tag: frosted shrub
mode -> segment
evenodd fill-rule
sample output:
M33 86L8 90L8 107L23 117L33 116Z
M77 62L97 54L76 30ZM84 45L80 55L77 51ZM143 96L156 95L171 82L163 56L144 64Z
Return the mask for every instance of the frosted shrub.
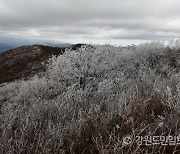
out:
M180 48L180 39L179 38L175 38L177 39L170 40L168 43L171 48Z
M113 87L113 81L109 79L106 79L104 80L98 84L98 91L99 93L108 94L112 93Z
M12 99L16 96L17 93L19 93L19 88L21 84L18 82L14 82L12 83L8 83L10 84L6 83L0 86L0 103L2 103Z
M147 43L141 44L136 47L137 53L139 53L143 55L143 54L147 54L148 55L150 53L158 54L161 53L162 54L163 49L164 51L165 45L163 42L149 42L151 43Z

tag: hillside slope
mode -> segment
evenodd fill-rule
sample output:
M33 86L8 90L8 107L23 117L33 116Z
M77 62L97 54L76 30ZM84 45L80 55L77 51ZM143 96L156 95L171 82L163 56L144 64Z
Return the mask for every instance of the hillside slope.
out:
M6 82L8 82L23 78L26 79L31 77L45 70L45 66L42 63L48 62L46 61L54 55L55 57L64 53L66 49L71 48L76 49L82 46L84 44L74 44L76 45L72 45L69 47L55 47L44 45L33 45L23 46L0 53L0 84Z
M125 153L129 154L134 153L149 153L166 154L180 152L179 138L180 130L180 47L168 47L161 43L157 42L152 42L128 48L115 47L108 45L94 47L84 46L76 50L79 45L67 50L61 55L49 59L45 70L41 76L35 76L26 80L22 80L5 83L0 86L0 150L2 154L15 153L43 153L84 154L96 154L111 153L116 154ZM149 138L155 136L162 136L167 137L167 141L160 143L159 141L157 145L151 139L147 146L145 140L140 140L141 138L145 139ZM172 140L168 140L169 135L176 138L176 144L170 145ZM39 48L35 47L34 55ZM130 144L126 143L131 139Z
M0 53L0 73L1 71L0 78L0 83L12 81L16 79L25 78L32 76L37 73L44 70L45 69L41 62L43 62L47 60L54 55L58 55L62 54L65 50L65 48L61 48L45 46L41 45L32 45L30 46L24 46L14 49L4 52Z

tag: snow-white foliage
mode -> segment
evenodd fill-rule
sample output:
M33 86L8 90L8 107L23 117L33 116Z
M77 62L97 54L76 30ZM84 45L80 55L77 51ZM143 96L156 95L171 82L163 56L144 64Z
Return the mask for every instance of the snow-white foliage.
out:
M93 48L85 46L75 51L71 50L67 50L63 55L49 59L49 63L46 70L41 77L36 76L26 81L22 80L4 84L0 86L0 104L1 108L0 119L0 129L4 132L9 131L11 132L15 129L20 128L24 130L31 128L38 134L37 139L43 139L39 135L43 135L50 139L57 139L62 143L64 135L68 132L68 134L80 136L83 131L85 124L88 119L93 119L102 123L108 123L116 113L122 116L128 123L133 121L131 114L131 102L148 102L154 95L158 94L162 95L161 99L163 103L178 113L180 110L180 74L177 69L170 66L166 58L162 58L165 54L166 48L163 43L155 42L137 45L132 48L114 47L106 45ZM142 88L147 97L138 98ZM176 56L178 67L180 62ZM17 139L18 144L23 141ZM177 48L172 49L177 52ZM164 78L163 74L167 75ZM0 144L0 149L3 148ZM174 54L172 50L171 55Z

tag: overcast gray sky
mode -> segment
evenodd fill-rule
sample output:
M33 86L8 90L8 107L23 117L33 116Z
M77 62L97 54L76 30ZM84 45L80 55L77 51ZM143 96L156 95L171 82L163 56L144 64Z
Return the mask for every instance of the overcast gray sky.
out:
M71 42L106 43L118 44L138 42L150 40L167 40L179 37L180 35L180 0L0 0L0 37L9 36L31 38L44 38L67 42Z

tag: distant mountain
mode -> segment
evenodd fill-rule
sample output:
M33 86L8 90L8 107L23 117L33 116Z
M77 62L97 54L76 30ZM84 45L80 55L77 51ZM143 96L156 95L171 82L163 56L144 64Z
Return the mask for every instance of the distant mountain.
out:
M68 47L72 45L73 44L67 43L54 43L47 42L43 43L39 43L42 45L50 46L55 47Z
M0 52L3 51L12 49L17 47L17 45L11 44L0 43Z
M41 45L45 45L55 47L67 47L71 45L71 44L64 42L57 41L53 40L49 40L40 38L39 39L31 38L18 37L12 36L11 37L7 36L0 36L0 51L4 51L8 50L22 46L29 45L37 44Z

